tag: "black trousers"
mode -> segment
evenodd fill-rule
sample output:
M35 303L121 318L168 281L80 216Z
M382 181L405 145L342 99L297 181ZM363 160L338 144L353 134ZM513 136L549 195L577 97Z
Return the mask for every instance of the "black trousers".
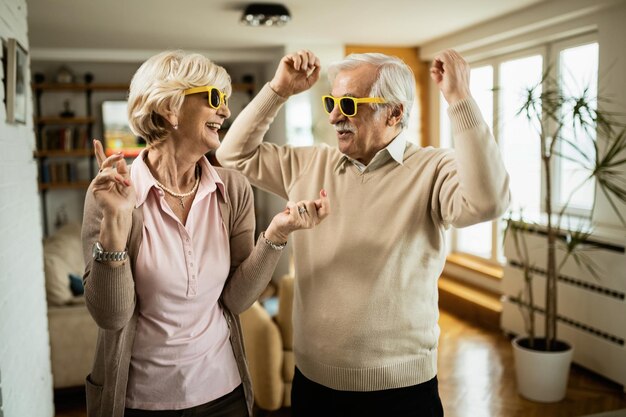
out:
M432 380L413 386L370 392L340 391L323 386L308 379L296 367L292 387L292 417L419 417L443 417L444 413L438 391L438 383L436 375Z
M181 410L161 410L155 411L151 410L125 409L124 417L248 417L248 413L243 386L239 385L235 390L217 399L201 405Z

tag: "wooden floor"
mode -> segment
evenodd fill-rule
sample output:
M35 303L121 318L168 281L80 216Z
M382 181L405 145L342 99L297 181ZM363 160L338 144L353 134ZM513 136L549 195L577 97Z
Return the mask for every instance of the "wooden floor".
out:
M477 327L442 311L440 319L441 330L439 356L439 384L446 417L575 417L619 409L626 409L626 397L621 387L577 366L572 368L567 395L563 401L553 404L543 404L531 402L519 397L516 391L512 354L509 339L500 333L486 330ZM87 417L84 408L84 391L65 391L55 393L56 417ZM288 408L269 414L269 417L291 417Z

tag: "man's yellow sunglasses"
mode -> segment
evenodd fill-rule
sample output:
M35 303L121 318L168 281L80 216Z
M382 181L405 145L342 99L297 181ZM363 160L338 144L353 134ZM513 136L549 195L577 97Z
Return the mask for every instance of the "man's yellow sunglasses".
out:
M329 95L322 96L322 100L325 111L329 114L331 113L338 102L339 108L342 114L348 117L354 117L357 113L357 105L361 103L386 103L385 99L378 97L358 98L346 96L340 97L336 97Z
M220 90L216 87L212 86L201 86L184 90L184 95L194 94L208 92L208 103L210 107L217 110L223 104L228 106L227 99L228 97Z

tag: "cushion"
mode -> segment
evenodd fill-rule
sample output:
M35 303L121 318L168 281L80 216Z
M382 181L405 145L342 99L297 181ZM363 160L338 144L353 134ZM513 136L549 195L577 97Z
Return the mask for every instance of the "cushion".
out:
M46 284L46 292L48 304L57 306L69 304L74 302L74 295L71 290L70 285L69 274L73 274L77 276L81 277L84 271L84 262L82 256L82 247L80 235L80 224L73 223L62 227L58 232L44 241L44 265Z
M78 223L69 223L58 229L54 236L62 241L65 246L65 256L68 263L73 270L78 270L81 277L84 271L85 266L83 257L83 253L81 235L81 225Z
M83 295L84 293L84 287L82 279L83 278L79 276L71 273L68 276L70 283L70 289L73 295L76 296Z

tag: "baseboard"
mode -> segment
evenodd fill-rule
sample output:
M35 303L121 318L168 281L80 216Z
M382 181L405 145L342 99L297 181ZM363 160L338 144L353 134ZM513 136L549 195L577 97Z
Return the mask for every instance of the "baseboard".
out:
M502 306L500 300L500 295L471 285L449 277L443 276L438 280L439 294L439 307L443 310L486 329L500 331L500 315L502 311Z

